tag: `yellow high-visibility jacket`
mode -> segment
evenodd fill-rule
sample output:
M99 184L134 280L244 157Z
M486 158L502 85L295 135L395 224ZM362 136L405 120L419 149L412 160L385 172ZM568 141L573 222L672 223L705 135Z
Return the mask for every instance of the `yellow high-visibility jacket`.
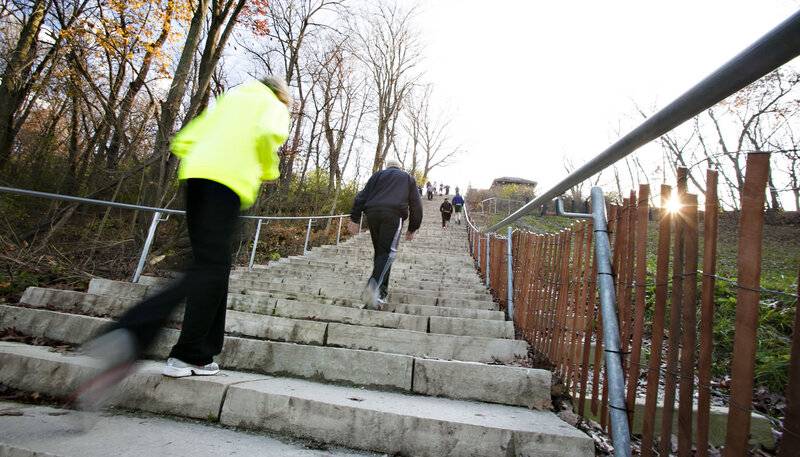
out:
M242 210L254 205L262 181L276 180L279 176L277 149L286 141L289 131L289 113L287 108L266 85L254 80L217 97L215 105L207 109L178 132L173 139L170 148L173 154L181 158L178 175L179 179L200 178L217 182L228 187L239 196Z

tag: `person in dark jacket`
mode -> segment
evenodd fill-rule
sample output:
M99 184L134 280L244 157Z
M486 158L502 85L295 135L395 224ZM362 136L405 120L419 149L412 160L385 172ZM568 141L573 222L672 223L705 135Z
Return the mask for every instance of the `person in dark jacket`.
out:
M401 169L398 161L391 159L386 162L386 168L372 175L365 186L355 198L348 226L351 233L357 233L362 214L365 213L374 249L373 270L362 296L366 306L371 309L381 309L388 294L388 287L391 265L396 255L404 220L409 219L406 240L411 241L421 224L423 215L422 204L415 179L409 174Z
M453 206L456 217L456 221L458 225L461 225L461 215L463 208L464 204L464 200L462 196L456 190L456 194L452 201Z
M440 206L440 211L442 218L442 225L443 229L446 229L451 217L453 211L453 207L446 196L443 203Z

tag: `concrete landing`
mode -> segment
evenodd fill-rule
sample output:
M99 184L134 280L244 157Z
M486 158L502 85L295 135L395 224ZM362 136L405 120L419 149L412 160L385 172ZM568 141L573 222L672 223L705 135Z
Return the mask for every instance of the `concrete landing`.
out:
M379 454L336 448L314 449L314 444L282 437L251 433L220 426L203 421L182 420L141 413L135 414L117 411L112 414L96 415L97 422L85 431L82 426L83 413L65 409L8 402L0 402L0 456L29 457L106 457L110 456L129 457L151 456L156 457L280 456L293 457L336 457L379 456Z

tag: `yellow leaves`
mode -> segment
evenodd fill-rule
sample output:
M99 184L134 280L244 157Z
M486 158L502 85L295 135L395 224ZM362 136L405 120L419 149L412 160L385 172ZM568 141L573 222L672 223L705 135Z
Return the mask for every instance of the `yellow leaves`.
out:
M193 13L194 6L192 1L184 0L177 0L177 3L173 5L174 11L174 19L180 23L190 23Z

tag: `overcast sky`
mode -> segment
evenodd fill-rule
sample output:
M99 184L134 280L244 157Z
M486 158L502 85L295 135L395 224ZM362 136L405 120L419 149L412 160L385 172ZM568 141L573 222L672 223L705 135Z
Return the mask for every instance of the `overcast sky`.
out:
M539 181L541 188L548 188L564 176L563 156L572 156L578 165L616 141L615 129L627 133L634 124L634 103L647 108L662 107L794 12L800 4L797 0L675 0L667 2L632 1L559 1L540 2L517 0L422 0L418 21L423 42L426 46L424 68L427 80L434 84L435 104L453 114L452 136L469 151L448 167L433 171L431 179L464 186L487 187L495 177L511 175Z

